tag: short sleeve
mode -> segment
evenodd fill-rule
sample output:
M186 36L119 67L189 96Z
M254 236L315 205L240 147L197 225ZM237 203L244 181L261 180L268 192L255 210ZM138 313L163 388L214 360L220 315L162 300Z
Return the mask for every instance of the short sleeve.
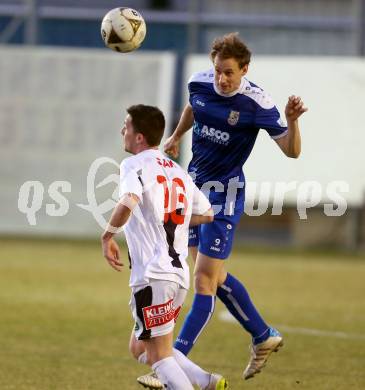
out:
M208 85L209 87L214 79L214 73L213 69L209 69L209 70L193 73L188 82L189 100L190 103L193 107L193 102L192 98L194 95L206 90L206 89Z
M265 129L272 138L276 139L286 135L287 131L287 127L285 122L280 116L280 114L277 108L274 104L270 96L263 92L262 98L257 106L256 116L255 117L255 127Z
M190 103L193 107L193 97L194 95L197 91L198 87L197 83L192 81L192 76L188 83L189 102Z
M139 199L142 199L143 189L142 183L140 177L138 173L138 169L132 167L124 160L120 166L120 173L119 194L119 198L126 194L131 193L137 195Z
M209 201L202 191L199 190L197 186L193 183L193 199L192 210L192 214L201 215L202 215L206 212L211 208L211 205Z

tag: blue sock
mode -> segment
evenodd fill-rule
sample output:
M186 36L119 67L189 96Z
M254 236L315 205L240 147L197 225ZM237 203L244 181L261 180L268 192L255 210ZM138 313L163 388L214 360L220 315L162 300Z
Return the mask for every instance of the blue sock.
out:
M225 282L217 290L217 296L225 305L229 311L244 328L251 334L255 344L259 343L265 340L269 337L269 328L260 315L254 306L247 291L241 282L228 273Z
M185 320L182 328L175 342L174 347L187 356L199 336L209 321L214 311L216 296L207 295L195 294L192 306L190 311Z

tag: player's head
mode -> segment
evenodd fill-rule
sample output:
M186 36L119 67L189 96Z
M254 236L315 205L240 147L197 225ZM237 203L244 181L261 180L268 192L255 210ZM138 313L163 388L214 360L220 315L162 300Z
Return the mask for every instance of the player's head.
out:
M231 93L240 87L241 79L247 72L249 63L250 63L251 53L243 41L238 37L238 33L230 33L222 37L216 38L213 42L210 55L214 65L215 73L215 83L220 92L225 93Z
M121 131L124 138L125 150L130 153L135 154L146 149L158 147L161 141L164 132L165 120L163 113L156 107L140 104L136 105L133 105L127 108L127 115L124 122L124 125Z

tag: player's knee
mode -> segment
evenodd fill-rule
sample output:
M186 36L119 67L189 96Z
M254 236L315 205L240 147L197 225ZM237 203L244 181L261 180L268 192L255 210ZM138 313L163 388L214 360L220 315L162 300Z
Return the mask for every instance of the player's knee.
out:
M208 295L214 295L216 294L217 286L217 279L208 274L198 270L194 272L194 280L195 292L199 294Z
M138 360L139 357L145 350L143 343L135 339L131 338L129 345L129 350L131 354L134 358Z
M227 278L227 271L224 269L222 269L219 275L217 285L219 287L223 285Z

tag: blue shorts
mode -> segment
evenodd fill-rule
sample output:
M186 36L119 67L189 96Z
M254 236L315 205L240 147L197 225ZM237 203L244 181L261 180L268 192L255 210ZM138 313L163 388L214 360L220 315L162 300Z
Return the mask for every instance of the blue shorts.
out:
M243 189L238 189L234 204L231 208L229 203L227 204L227 191L221 192L210 191L209 198L213 208L218 206L219 210L216 214L212 223L200 225L189 229L189 247L193 246L198 247L199 252L205 255L213 258L222 259L228 258L231 252L233 243L235 229L244 209L244 204L245 194Z
M199 252L210 257L220 259L224 259L228 258L231 252L232 248L236 224L231 217L220 216L215 218L213 222L208 224L204 224L190 228L189 231L189 247L195 246L198 247Z

